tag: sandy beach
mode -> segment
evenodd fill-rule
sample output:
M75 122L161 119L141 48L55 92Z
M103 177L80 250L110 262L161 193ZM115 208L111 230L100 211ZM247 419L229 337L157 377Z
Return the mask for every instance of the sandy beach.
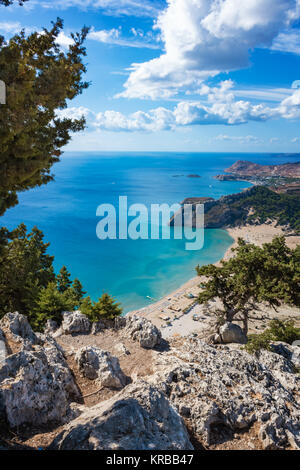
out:
M144 308L137 311L131 312L128 314L136 314L150 319L155 325L161 329L163 337L167 338L179 336L186 336L192 333L196 333L201 337L207 336L213 329L215 319L214 310L219 307L218 302L211 301L205 305L200 305L196 303L196 298L201 288L199 286L203 280L196 276L168 295ZM231 246L224 255L225 260L229 259L232 255L232 250L237 244L238 238L242 238L249 242L260 246L264 243L271 242L276 235L285 235L287 246L294 248L300 244L300 236L288 236L281 227L275 227L275 223L269 223L256 226L250 225L242 227L228 228L227 231L234 241ZM268 321L275 317L280 318L293 318L300 327L300 309L283 306L276 312L271 308L260 304L259 311L250 319L249 326L249 332L258 332L264 329L267 325Z

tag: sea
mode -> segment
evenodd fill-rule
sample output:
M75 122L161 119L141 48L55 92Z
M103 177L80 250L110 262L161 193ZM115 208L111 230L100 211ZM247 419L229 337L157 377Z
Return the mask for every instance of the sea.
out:
M128 204L143 204L148 208L153 204L170 204L179 203L186 197L211 197L216 198L241 191L252 184L244 182L219 181L213 178L239 159L264 164L272 164L298 161L300 155L239 153L152 153L148 152L128 153L65 152L60 161L51 168L56 179L48 184L19 194L19 204L0 217L0 225L12 229L22 222L30 229L35 225L44 232L46 242L50 242L49 253L55 256L54 266L57 271L65 264L73 277L80 278L86 292L95 300L106 291L122 304L125 313L141 308L171 292L196 275L195 266L218 262L233 241L224 229L205 229L204 234L204 244L201 250L186 250L186 239L161 239L99 239L96 234L96 228L100 218L96 215L97 207L102 204L112 204L118 212L119 196L128 197ZM198 174L201 178L190 178L191 174Z

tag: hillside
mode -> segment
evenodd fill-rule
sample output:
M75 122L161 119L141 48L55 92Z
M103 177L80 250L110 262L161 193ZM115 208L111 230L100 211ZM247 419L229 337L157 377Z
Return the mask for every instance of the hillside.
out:
M300 162L292 163L287 163L275 165L263 165L247 161L239 160L231 166L225 170L226 173L251 176L278 176L296 178L300 178Z
M296 232L300 232L300 200L297 195L279 194L263 186L255 186L250 189L237 194L226 196L214 201L209 201L204 203L205 219L205 228L220 228L233 227L247 224L262 224L269 220L276 221L278 225L284 226L289 230ZM174 217L170 222L170 226L174 225ZM195 227L195 215L193 218L193 227Z

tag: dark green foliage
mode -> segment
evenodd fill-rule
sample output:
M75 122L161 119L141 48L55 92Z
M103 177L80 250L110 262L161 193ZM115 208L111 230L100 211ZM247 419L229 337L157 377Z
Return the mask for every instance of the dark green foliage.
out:
M295 341L300 339L300 328L296 328L293 321L289 320L283 321L277 319L273 319L269 324L268 328L261 334L257 334L249 335L248 342L245 348L249 353L255 353L262 349L272 350L271 343L273 341L279 341L291 344Z
M90 298L88 297L83 300L80 306L80 310L86 315L87 315L92 322L95 322L104 319L112 320L121 315L122 314L122 310L119 303L115 302L114 298L105 293L104 292L97 302L92 302Z
M47 321L48 320L55 320L59 324L62 322L62 311L73 311L76 306L77 301L73 292L71 289L66 290L63 292L59 291L55 282L51 282L46 287L41 289L38 297L36 300L36 306L31 312L30 316L31 324L35 330L41 330Z
M61 323L63 311L72 311L80 307L82 311L93 321L101 319L112 319L121 314L122 310L108 294L104 294L97 302L92 302L90 297L83 297L86 293L80 281L76 278L72 283L68 269L64 265L56 277L53 267L54 257L47 254L49 244L43 242L43 233L35 227L27 234L26 226L22 223L18 228L10 232L4 228L0 229L0 318L10 311L17 311L27 316L30 323L35 330L41 330L49 318Z
M60 271L56 278L57 282L57 287L58 291L63 293L64 292L70 287L72 283L70 279L70 274L67 269L66 266L63 266Z
M227 261L221 261L221 266L210 265L196 268L199 276L205 276L209 279L205 284L205 290L199 294L198 302L203 303L218 296L223 303L223 310L219 314L226 321L232 322L234 318L243 321L245 334L247 331L248 314L253 308L253 304L257 302L266 302L275 308L282 302L287 304L300 306L300 246L293 250L289 249L286 245L284 237L275 237L271 243L267 243L261 248L252 244L248 244L240 238L238 242L238 247L234 250L235 256Z
M73 282L72 284L72 288L74 295L75 300L76 298L77 305L81 304L80 303L80 302L86 293L83 289L83 287L80 281L76 278Z
M224 197L209 205L205 212L205 226L209 228L228 226L233 226L258 223L265 223L268 219L276 220L279 225L287 226L295 231L300 233L300 199L298 195L278 194L263 186L254 186L249 190L236 194ZM248 214L251 209L251 215Z
M6 105L1 105L0 124L0 214L3 214L6 209L17 203L17 192L35 187L49 182L53 177L50 173L51 166L58 161L62 152L61 148L67 144L71 138L70 133L82 130L85 124L84 118L74 120L67 118L60 118L56 116L56 110L67 108L67 100L72 100L89 85L82 81L82 76L86 69L81 60L86 54L83 43L89 30L84 27L81 32L72 35L75 44L69 46L68 52L63 53L57 44L56 40L63 27L62 19L57 19L50 30L44 29L42 34L35 32L26 37L24 30L6 42L0 35L0 78L6 85Z
M25 224L21 224L14 230L10 232L4 228L0 229L0 317L10 311L18 311L24 314L29 314L35 306L35 301L42 287L46 287L48 283L54 281L55 277L52 264L54 258L46 253L49 243L44 243L42 232L35 227L28 235Z

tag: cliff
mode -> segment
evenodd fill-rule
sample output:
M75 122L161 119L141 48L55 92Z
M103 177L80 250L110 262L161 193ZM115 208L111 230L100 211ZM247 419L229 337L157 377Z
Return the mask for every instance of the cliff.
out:
M279 194L263 186L255 186L240 193L222 197L218 200L211 199L204 201L204 228L224 228L250 224L259 224L264 223L269 220L274 220L280 225L284 226L288 229L300 232L300 200L297 195ZM195 213L194 211L192 226L196 227ZM173 226L175 216L170 219L170 225ZM191 201L194 210L196 202ZM184 203L189 204L189 199L185 199ZM185 209L181 208L182 217Z

